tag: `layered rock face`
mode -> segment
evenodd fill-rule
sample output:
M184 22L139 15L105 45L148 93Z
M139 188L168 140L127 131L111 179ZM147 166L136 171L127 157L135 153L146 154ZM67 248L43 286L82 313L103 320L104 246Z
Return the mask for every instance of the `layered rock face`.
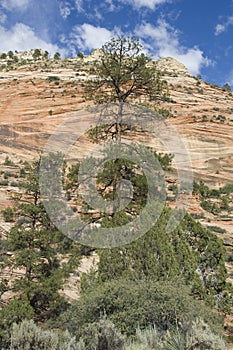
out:
M157 67L163 72L164 79L168 81L172 102L165 103L166 107L170 108L175 118L168 119L173 124L183 139L192 159L192 165L195 177L202 179L210 185L218 187L224 183L233 182L232 164L233 150L233 94L229 91L225 91L217 86L209 84L191 75L184 65L171 58L164 58L156 62Z
M0 161L4 160L7 155L14 160L31 160L38 156L38 152L42 150L48 139L56 130L59 126L80 110L85 110L89 103L85 102L83 88L88 77L87 72L87 66L93 64L93 60L99 57L99 52L94 52L91 56L82 59L48 60L44 59L28 64L15 63L9 68L3 68L0 75ZM156 108L169 110L172 117L167 119L166 122L173 125L182 139L191 158L194 177L202 179L210 185L217 188L225 183L233 182L232 160L233 156L233 94L229 91L225 91L221 88L210 84L192 76L184 65L172 58L168 57L160 59L153 63L161 73L161 78L167 81L170 95L170 100L161 101ZM80 156L90 150L93 146L85 137L79 150ZM158 150L167 151L155 140L151 140ZM83 117L83 123L89 122Z
M0 159L4 159L6 155L18 159L31 159L37 155L38 151L42 150L48 137L53 133L59 125L69 118L72 113L86 108L87 104L83 98L83 86L87 78L86 65L91 60L87 58L86 63L81 59L69 59L57 62L48 60L47 63L37 63L24 66L16 65L14 70L0 72L0 132L1 136L0 143ZM174 59L169 57L157 60L154 64L161 72L163 78L168 82L171 101L160 102L160 108L169 109L173 117L167 121L175 126L177 131L184 141L192 160L192 165L195 176L201 178L213 186L217 186L227 182L233 182L232 162L233 152L233 98L232 93L216 86L211 85L192 76L188 71L185 66ZM89 147L88 141L83 147Z

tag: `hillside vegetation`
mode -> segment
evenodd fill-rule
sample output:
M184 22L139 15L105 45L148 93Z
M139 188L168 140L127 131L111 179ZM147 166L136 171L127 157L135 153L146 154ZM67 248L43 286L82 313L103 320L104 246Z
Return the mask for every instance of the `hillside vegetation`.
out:
M193 77L182 64L168 57L154 62L144 54L139 42L132 38L117 38L107 43L87 57L83 56L61 59L58 53L52 60L42 50L33 50L28 53L10 53L0 56L0 70L1 172L0 176L1 222L0 342L2 349L145 350L185 349L231 349L232 336L232 263L233 259L232 222L233 194L232 161L233 95L229 88L214 86L197 77ZM193 189L180 188L180 180L175 161L176 149L173 155L139 125L131 124L125 116L125 106L137 106L131 109L132 116L137 119L136 111L161 118L175 127L190 152L194 178ZM50 196L59 193L57 178L62 179L62 191L73 214L84 222L83 230L89 225L96 230L100 227L109 233L100 243L83 244L82 231L76 232L70 224L71 236L58 228L53 219L53 214L62 221L67 222L59 196L47 214ZM76 112L83 117L82 124L87 129L73 146L68 155L64 156L65 139L60 140L58 149L45 155L40 153L58 126L74 117ZM80 169L88 179L97 168L95 157L89 155L97 144L105 146L106 161L95 177L97 192L109 210L96 209L91 201L94 193L92 189L83 196ZM158 179L153 188L156 200L147 195L150 188L147 175L142 170L133 152L142 155L141 142L149 159L153 156L162 168L155 173ZM186 211L172 231L166 229L175 207L178 193L185 200L190 189L191 193ZM138 226L147 233L119 245L120 235L128 237L124 227L132 227L146 206L146 221ZM123 153L126 146L119 146L125 143L132 147L131 158L112 157L118 146ZM101 124L90 126L90 106L103 119ZM93 256L98 256L97 262L83 272L81 267L84 257L90 264ZM151 211L156 207L160 216L149 228ZM54 183L49 182L52 172L61 161L63 166L54 175ZM40 183L42 175L48 185L45 192ZM126 185L126 192L119 192L119 184ZM118 237L111 236L115 228L120 228ZM127 201L118 194L127 194ZM78 294L72 293L72 289L78 289ZM42 161L44 174L40 173Z

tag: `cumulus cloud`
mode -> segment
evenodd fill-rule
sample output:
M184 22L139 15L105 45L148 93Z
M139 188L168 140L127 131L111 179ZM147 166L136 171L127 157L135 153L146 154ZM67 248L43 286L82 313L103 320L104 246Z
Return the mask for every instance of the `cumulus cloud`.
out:
M0 52L7 52L10 50L24 51L29 50L35 48L46 50L50 53L53 54L58 51L61 53L63 53L58 46L44 41L38 37L30 27L22 23L16 23L9 31L2 26L0 26L0 35L1 39L0 46Z
M215 28L215 35L218 35L226 31L227 31L228 27L232 25L233 25L233 16L229 16L225 22L221 24L217 24Z
M146 7L152 10L155 10L156 6L167 2L171 2L171 0L122 0L122 2L127 3L128 3L134 7L138 9L140 9L142 7Z
M1 2L1 6L6 9L10 11L15 10L13 9L25 10L28 6L30 2L30 0L2 0Z
M78 25L74 27L72 33L67 41L68 45L73 47L75 46L78 50L89 51L93 49L100 48L104 43L112 38L116 34L116 30L111 31L103 27L99 27L99 26L96 27L90 24L86 23L83 24L79 26Z
M185 65L194 76L199 73L202 66L208 66L212 63L209 59L205 57L202 51L196 46L189 48L186 47L181 44L179 38L179 32L165 21L160 19L157 23L157 26L153 26L152 24L148 23L144 23L137 27L134 33L143 40L145 40L144 46L153 57L154 59L158 59L160 57L172 57L176 59Z

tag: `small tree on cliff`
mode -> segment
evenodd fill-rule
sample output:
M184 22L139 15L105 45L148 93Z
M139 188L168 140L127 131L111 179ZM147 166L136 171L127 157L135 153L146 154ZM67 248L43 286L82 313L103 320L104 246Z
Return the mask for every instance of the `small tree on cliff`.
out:
M41 50L37 48L36 48L33 53L33 55L32 55L34 60L38 60L41 56Z

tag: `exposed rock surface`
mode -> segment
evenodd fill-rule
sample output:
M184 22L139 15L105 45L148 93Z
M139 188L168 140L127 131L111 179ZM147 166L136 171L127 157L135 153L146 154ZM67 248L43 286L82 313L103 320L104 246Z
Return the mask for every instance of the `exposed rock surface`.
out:
M6 155L18 159L32 159L43 147L48 138L60 124L69 118L71 112L78 111L85 108L87 104L83 98L83 86L86 74L85 64L80 63L80 59L48 63L46 69L43 64L20 66L15 70L5 71L0 72L0 133L1 137L0 160L4 159ZM170 109L175 118L170 118L169 122L173 124L183 139L190 153L195 176L203 179L212 185L217 186L224 182L233 182L232 160L233 156L233 98L232 93L192 77L184 65L171 58L163 58L156 62L157 67L162 70L163 78L168 82L172 102L163 102L160 107Z
M154 64L155 64L156 68L164 74L172 74L176 76L176 77L181 76L191 77L191 75L187 68L186 68L184 64L181 63L175 59L171 57L165 57L167 58L162 58L157 60Z

